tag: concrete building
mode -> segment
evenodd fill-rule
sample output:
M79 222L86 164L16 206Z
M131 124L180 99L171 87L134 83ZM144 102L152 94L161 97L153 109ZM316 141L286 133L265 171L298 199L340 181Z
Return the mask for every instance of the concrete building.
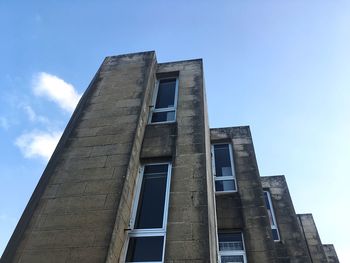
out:
M155 52L144 52L106 58L80 101L27 206L16 228L0 261L5 262L35 263L42 262L97 262L167 262L171 263L190 262L269 262L338 262L334 247L330 245L322 245L311 215L296 215L284 176L260 177L249 127L238 127L210 129L208 121L202 59L157 64Z

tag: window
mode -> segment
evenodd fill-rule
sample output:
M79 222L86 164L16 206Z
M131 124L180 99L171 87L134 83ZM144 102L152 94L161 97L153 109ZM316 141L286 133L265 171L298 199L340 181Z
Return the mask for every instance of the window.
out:
M152 113L150 119L150 123L174 122L176 119L176 108L177 100L178 78L162 78L157 81L157 86L155 94L156 94L153 101L153 108Z
M213 172L215 180L215 188L216 192L233 192L237 190L236 185L235 175L233 163L231 144L212 144L212 151L213 163L212 161L213 168Z
M280 238L278 229L274 212L273 208L270 194L268 191L264 191L264 197L268 213L270 223L272 231L272 234L274 241L280 241Z
M160 164L148 164L143 166L141 170L137 185L136 195L134 203L132 218L130 224L131 229L128 234L128 241L126 255L126 262L163 262L164 258L164 254L166 231L167 217L169 197L171 170L171 163L162 163Z
M221 263L247 263L244 244L243 236L241 232L220 232L220 230L218 234L219 246L219 254L221 261Z

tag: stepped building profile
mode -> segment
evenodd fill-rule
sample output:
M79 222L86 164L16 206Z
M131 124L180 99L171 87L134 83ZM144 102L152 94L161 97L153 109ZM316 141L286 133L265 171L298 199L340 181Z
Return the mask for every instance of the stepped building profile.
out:
M293 205L284 176L260 177L249 126L209 129L202 59L162 63L158 63L154 52L143 52L106 58L81 99L58 144L1 258L0 262L39 263L43 262L62 263L78 262L91 263L147 262L190 263L210 262L269 263L274 262L314 263L338 262L334 246L322 244L311 214L296 214Z

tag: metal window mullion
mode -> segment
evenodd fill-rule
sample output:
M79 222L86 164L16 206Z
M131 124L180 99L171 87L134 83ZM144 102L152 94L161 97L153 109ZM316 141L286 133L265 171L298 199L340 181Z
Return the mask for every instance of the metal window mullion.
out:
M168 163L168 167L167 180L166 188L165 201L163 219L164 238L163 244L162 261L163 262L164 262L165 252L166 234L166 230L168 217L168 213L170 194L171 175L172 173L172 164L170 163Z
M153 113L166 112L172 111L176 111L175 107L168 107L166 108L154 108Z
M243 248L244 255L243 253L244 262L247 262L246 253L245 243L244 238L243 232L241 232L241 236Z
M125 261L125 263L161 263L164 261L132 261L134 262Z
M155 229L149 228L151 229L134 229L129 232L130 234L130 236L148 236L146 235L153 236L164 235L166 231L166 230L162 228L157 229L153 228Z
M216 177L216 173L215 158L215 152L214 145L215 144L211 145L211 149L212 169L213 176Z
M232 145L230 144L228 144L229 148L229 153L230 157L231 167L232 174L234 186L236 191L238 191L238 189L236 179L235 167L234 163L233 152Z
M130 229L134 229L138 205L139 203L140 195L142 184L144 173L144 164L139 170L139 175L136 181L135 188L136 186L136 190L133 205L130 221L129 226Z
M159 79L156 80L158 81L156 81L153 95L152 100L152 105L150 107L151 113L150 111L148 123L152 123L152 117L155 110L156 98L157 100L159 85Z
M232 176L220 176L216 177L215 175L215 181L228 180L234 180L236 179Z
M174 121L176 121L177 111L177 107L178 95L178 91L179 77L176 77L175 91L174 98Z
M166 229L167 223L168 212L169 204L170 192L171 174L172 167L171 163L168 163L167 180L166 184L165 201L164 207L163 220L163 229L167 230Z

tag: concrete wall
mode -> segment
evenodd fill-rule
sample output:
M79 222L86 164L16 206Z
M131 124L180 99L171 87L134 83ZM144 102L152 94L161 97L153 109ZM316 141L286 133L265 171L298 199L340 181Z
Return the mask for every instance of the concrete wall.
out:
M154 81L150 83L151 72L155 70L155 52L147 52L106 58L100 69L76 110L27 207L1 260L3 262L105 262L108 251L116 218L119 219L124 212L117 209L121 201L130 200L121 194L126 195L125 185L132 184L132 178L131 174L135 174L135 169L129 167L137 167L138 160L137 154L140 150L144 129L147 117L143 117L148 109L143 103L149 85L154 85ZM118 246L113 242L113 252L118 253ZM118 238L114 234L113 241Z
M323 244L323 249L325 253L327 258L327 262L330 263L339 263L339 258L338 260L337 254L333 245L331 244L325 244L324 246Z
M312 214L298 214L299 223L305 238L306 242L308 246L309 253L311 257L313 263L323 263L327 262L326 254L325 253L323 249L323 246L320 239Z
M227 142L232 143L233 149L235 169L237 182L238 192L231 194L221 194L216 196L218 223L219 229L229 229L233 228L243 230L247 257L249 263L257 262L261 263L266 262L275 262L275 258L274 243L272 237L267 211L265 205L261 183L249 127L234 127L230 128L225 128L211 129L211 140L213 143L220 142Z
M203 72L201 59L171 63L159 64L157 74L179 71L179 87L177 111L177 121L174 125L152 124L147 127L146 133L154 134L150 136L146 136L143 145L143 157L156 157L155 153L160 157L167 157L170 149L172 151L173 169L171 186L165 256L165 262L210 262L210 258L216 256L212 253L210 240L213 236L209 229L215 215L207 213L212 205L208 202L207 179L207 172L210 167L207 163L208 153L205 148L209 142L209 135L206 131L208 124L205 118L206 110L204 102ZM209 193L209 200L215 197ZM153 136L157 133L161 136Z
M302 232L299 226L297 215L296 215L286 181L284 176L270 176L266 177L261 177L262 187L270 192L270 193L281 240L279 242L275 242L275 245L278 262L311 262L311 260L308 251L307 245Z

